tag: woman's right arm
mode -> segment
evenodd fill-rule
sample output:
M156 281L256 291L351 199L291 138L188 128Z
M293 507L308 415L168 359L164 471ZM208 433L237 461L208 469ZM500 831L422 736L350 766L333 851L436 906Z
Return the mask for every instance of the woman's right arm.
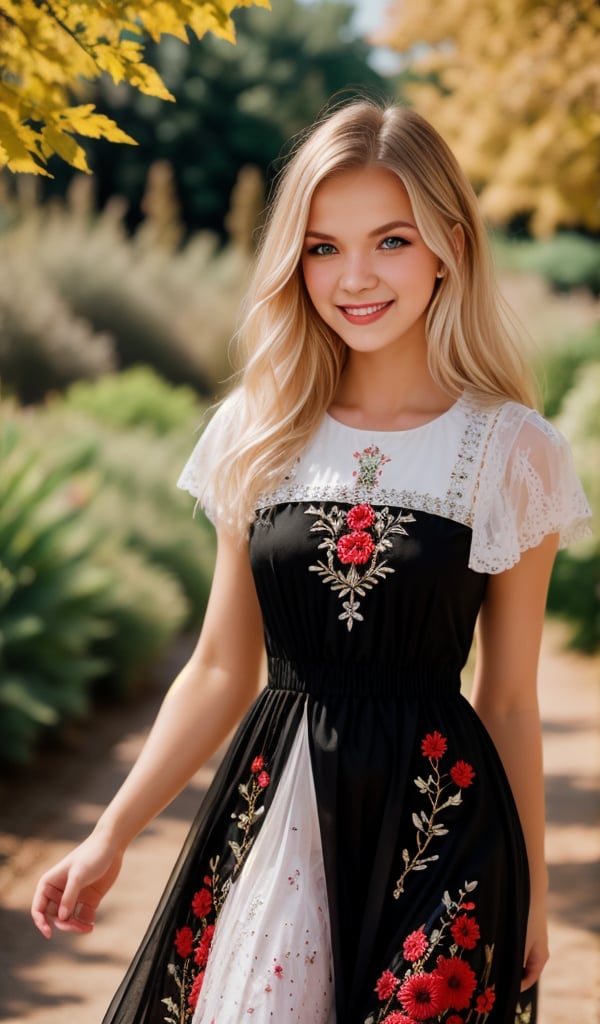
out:
M51 937L53 922L61 930L88 932L92 929L98 904L117 877L125 850L132 839L177 795L195 773L218 748L252 702L256 693L263 643L262 620L250 568L247 547L220 530L213 583L201 634L194 652L170 688L146 742L132 770L88 838L40 879L32 903L32 918L44 937Z

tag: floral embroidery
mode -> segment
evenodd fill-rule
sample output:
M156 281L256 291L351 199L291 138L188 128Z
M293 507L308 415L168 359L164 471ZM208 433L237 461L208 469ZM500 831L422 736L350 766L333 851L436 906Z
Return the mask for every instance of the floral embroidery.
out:
M317 507L311 504L304 514L316 517L310 533L319 532L325 535L318 548L327 552L327 561L319 560L316 565L310 565L309 571L318 573L343 602L343 610L338 619L345 622L349 632L355 622L364 620L357 597L362 597L387 575L396 572L381 555L392 547L391 537L399 535L409 536L403 524L416 521L411 513L394 515L387 507L377 510L367 503L354 506L347 512L334 504L327 513L323 504ZM350 566L346 572L338 563L342 566Z
M531 1024L533 1014L532 1003L530 1002L523 1006L520 1001L517 1005L515 1024Z
M227 878L222 879L220 873L220 857L216 856L209 861L211 874L204 877L202 887L195 892L190 905L192 922L176 930L174 940L175 953L184 963L169 963L167 968L176 986L179 995L178 1002L169 995L161 1000L166 1007L165 1024L188 1024L192 1017L200 995L217 920L234 877L240 869L254 841L253 829L257 821L264 814L264 806L258 802L271 781L263 754L252 759L250 781L238 785L238 791L247 807L243 810L232 814L240 834L239 840L229 840L228 844L235 862L233 870Z
M354 452L354 458L359 462L359 469L354 471L352 475L356 478L357 486L361 486L370 491L377 485L382 474L383 466L391 461L389 457L383 454L378 446L372 445L366 448L361 452Z
M461 790L471 785L475 776L472 766L461 760L457 761L448 772L442 773L440 769L440 761L447 752L447 740L437 730L426 735L421 743L421 754L430 762L430 772L425 780L419 775L414 781L420 793L428 799L429 807L428 812L421 810L420 814L413 812L412 819L416 832L416 849L412 855L406 847L402 852L404 867L393 894L397 900L403 892L405 881L410 872L426 870L429 863L436 861L440 858L436 853L423 856L434 839L448 834L448 830L438 816L447 808L459 806L462 802L462 794ZM462 925L465 934L476 926L470 923ZM459 788L453 793L447 793L452 782Z
M475 917L466 913L475 909L475 904L466 897L477 888L477 881L466 882L454 900L447 891L442 896L443 911L435 928L427 936L423 927L410 933L403 942L404 961L409 963L406 971L386 969L377 981L374 991L381 1006L371 1013L364 1024L415 1024L422 1021L443 1021L447 1024L464 1024L467 1020L475 1024L485 1024L495 1002L494 984L490 984L494 947L485 945L483 951L484 963L480 978L464 957L465 949L475 949L480 943L479 926ZM465 919L470 922L465 931Z

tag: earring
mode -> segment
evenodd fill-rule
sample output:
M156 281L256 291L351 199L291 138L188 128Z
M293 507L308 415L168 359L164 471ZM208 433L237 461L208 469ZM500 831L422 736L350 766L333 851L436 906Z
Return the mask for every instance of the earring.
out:
M439 279L443 278L445 275L445 271L442 269L441 269L437 271L436 277Z

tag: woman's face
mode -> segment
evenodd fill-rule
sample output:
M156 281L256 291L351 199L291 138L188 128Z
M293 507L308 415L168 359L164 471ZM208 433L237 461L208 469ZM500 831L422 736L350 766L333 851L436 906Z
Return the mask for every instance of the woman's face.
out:
M351 349L362 352L377 351L390 346L426 343L425 326L427 312L441 261L425 244L418 230L406 189L397 176L387 169L374 166L341 172L323 181L315 190L310 209L301 264L308 294L317 312Z

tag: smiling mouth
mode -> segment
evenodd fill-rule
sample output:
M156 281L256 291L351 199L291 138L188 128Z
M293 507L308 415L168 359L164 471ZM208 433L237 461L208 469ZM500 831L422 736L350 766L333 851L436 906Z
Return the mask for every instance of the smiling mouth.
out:
M340 306L341 311L346 314L355 317L365 317L373 315L382 311L391 305L391 301L381 303L361 306Z

